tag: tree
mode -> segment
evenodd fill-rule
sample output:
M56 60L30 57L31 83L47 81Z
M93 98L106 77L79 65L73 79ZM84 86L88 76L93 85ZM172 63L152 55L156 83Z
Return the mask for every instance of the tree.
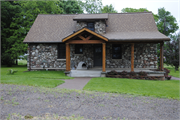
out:
M63 1L58 1L57 4L60 8L61 9L63 14L79 14L83 13L83 8L81 8L81 3L80 5L81 1L72 0L74 1L70 0L65 0Z
M178 70L179 66L179 47L180 35L180 31L178 35L172 35L170 36L171 40L171 41L165 43L164 48L165 63L168 65L175 66L175 70Z
M101 13L102 3L102 1L100 0L87 0L84 2L79 1L80 4L84 11L85 11L90 14L99 13Z
M10 27L13 20L14 17L15 19L16 14L21 12L21 10L20 6L16 4L12 1L1 1L1 11L2 9L1 14L1 64L5 64L9 66L11 66L13 63L13 59L11 57L12 52L10 50L12 47L12 45L15 41L9 39L14 33L13 29L17 29L17 26L11 27Z
M58 1L10 1L12 2L7 1L3 1L2 4L2 21L1 25L2 33L2 54L1 59L2 63L7 65L11 67L12 63L13 60L19 58L17 57L27 52L27 44L24 44L23 41L33 23L36 18L38 14L55 14L62 13L62 12L59 7L55 4Z
M158 16L157 14L158 18L158 22L157 20L156 24L159 31L160 32L163 34L165 34L165 35L170 37L171 39L172 40L173 40L172 38L175 37L171 35L179 28L176 21L176 18L172 16L170 12L169 11L165 11L165 8L159 8L158 11ZM160 56L160 44L158 44L157 47L157 55ZM170 42L169 44L168 41L166 46L169 45L171 45L171 41ZM167 59L167 63L170 64L170 61L168 60ZM175 48L173 47L171 46L171 48ZM172 63L172 60L171 62ZM174 64L171 64L172 65Z
M158 19L157 24L156 22L159 31L167 36L168 36L173 33L177 31L178 29L179 28L175 17L173 17L169 11L165 11L165 8L159 8L158 11Z
M110 5L108 5L104 6L101 10L101 13L117 13L117 12L112 5L111 3Z

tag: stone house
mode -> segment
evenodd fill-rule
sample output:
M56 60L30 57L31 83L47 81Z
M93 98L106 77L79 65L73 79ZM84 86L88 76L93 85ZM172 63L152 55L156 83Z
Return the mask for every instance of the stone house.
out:
M160 43L161 49L161 56L160 64L161 71L163 68L163 47L164 41L169 41L170 39L166 36L160 33L158 30L151 12L144 12L142 13L124 13L90 14L67 14L69 15L61 14L55 15L39 14L23 42L28 44L28 63L27 65L29 70L49 69L58 70L66 70L67 74L76 69L86 69L101 68L101 74L105 73L107 69L127 69L129 68L132 72L135 69L147 70L148 69L157 69L157 44Z

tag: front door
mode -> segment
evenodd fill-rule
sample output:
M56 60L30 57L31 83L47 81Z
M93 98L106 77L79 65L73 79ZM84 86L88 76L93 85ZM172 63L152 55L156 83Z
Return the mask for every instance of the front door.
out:
M94 45L94 66L102 66L102 45Z

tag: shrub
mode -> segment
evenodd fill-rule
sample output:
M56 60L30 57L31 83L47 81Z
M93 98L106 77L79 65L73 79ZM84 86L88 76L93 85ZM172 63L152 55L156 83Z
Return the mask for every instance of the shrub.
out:
M147 76L147 73L142 71L140 71L139 74L139 76Z
M127 71L124 71L120 72L120 74L125 76L129 73Z
M108 71L108 75L118 75L118 72L114 70L113 70L109 72Z
M9 69L8 72L8 74L12 75L17 72L19 72L17 70Z
M135 76L138 75L134 72L130 72L129 75L131 76Z

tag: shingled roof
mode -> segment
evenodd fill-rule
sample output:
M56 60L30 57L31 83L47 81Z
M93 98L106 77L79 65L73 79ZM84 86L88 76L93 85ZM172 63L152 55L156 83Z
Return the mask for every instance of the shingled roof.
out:
M145 13L118 13L102 14L98 14L99 17L104 19L108 18L107 22L108 27L106 27L106 34L102 34L110 41L129 41L127 40L136 41L144 41L148 40L160 41L171 40L166 36L164 35L159 32L155 23L152 13L148 12L143 12ZM73 33L76 29L75 27L77 22L72 20L82 19L86 18L87 19L91 19L88 17L95 18L96 18L97 14L91 14L87 16L86 14L73 14L65 15L61 14L57 15L45 15L42 14L38 15L35 21L23 42L26 43L55 43L62 42L62 39Z

